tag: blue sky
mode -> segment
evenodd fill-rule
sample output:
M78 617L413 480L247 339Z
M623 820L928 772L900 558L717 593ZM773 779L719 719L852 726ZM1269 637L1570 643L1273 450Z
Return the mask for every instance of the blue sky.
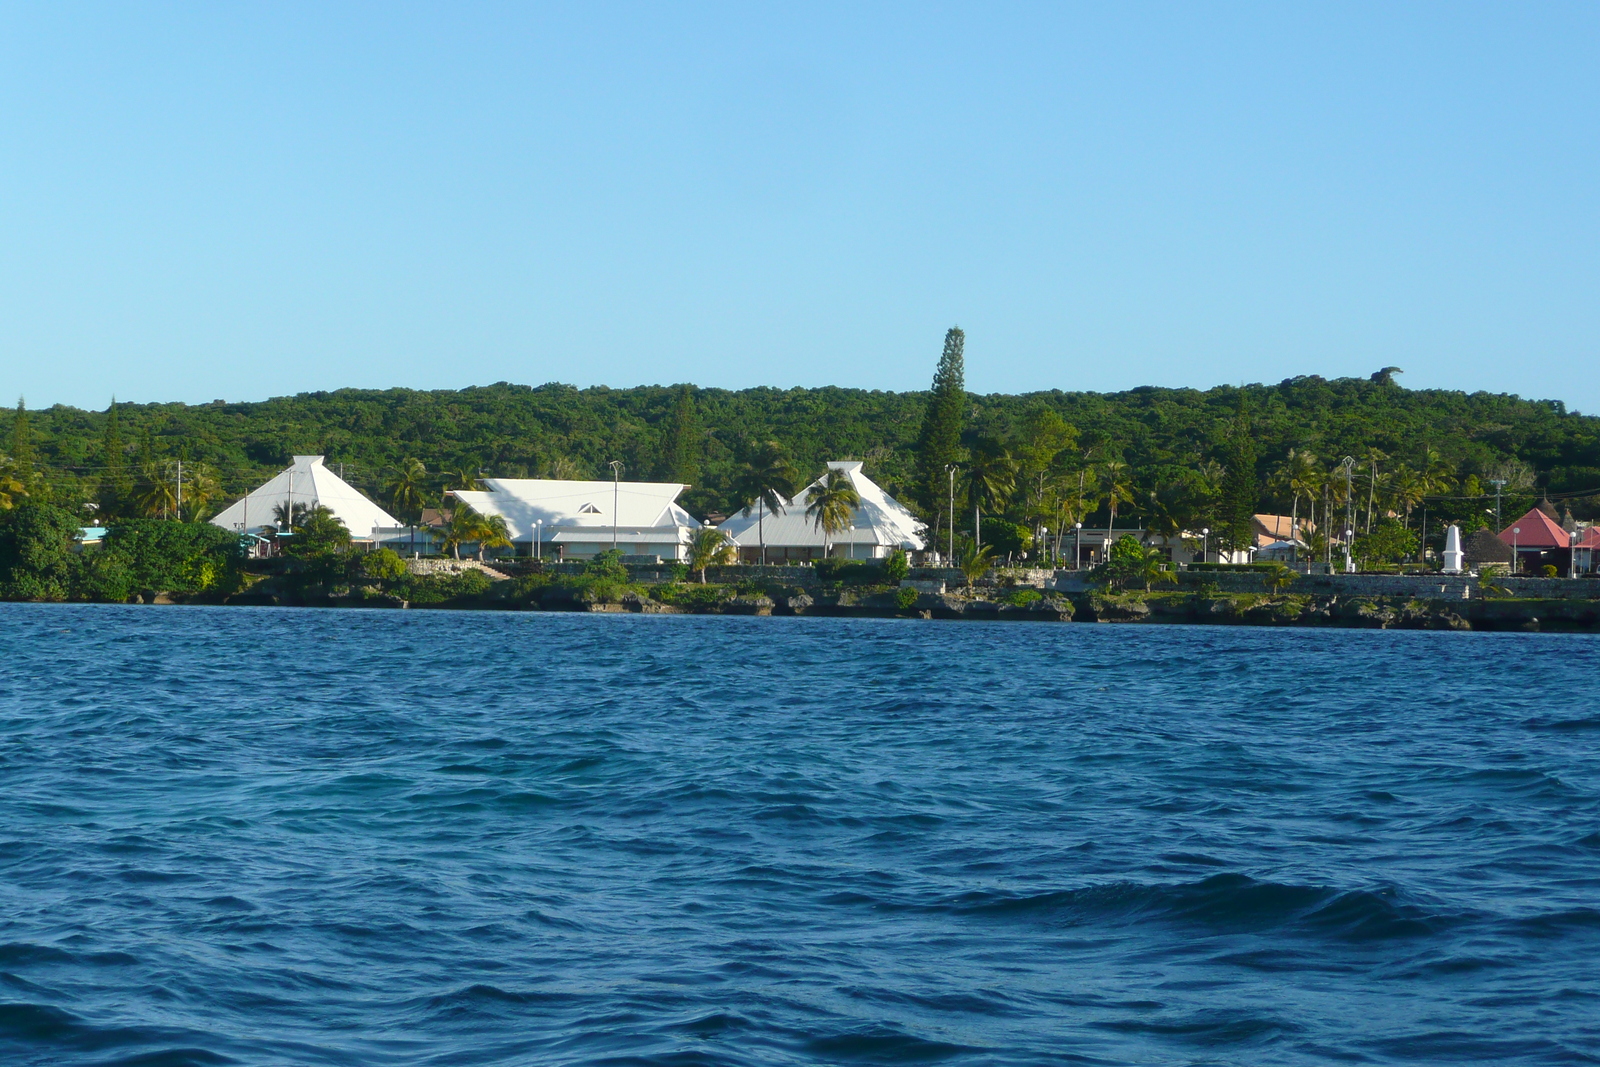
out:
M345 386L455 387L496 381L925 388L949 324L968 331L968 386L978 392L1195 385L1405 369L1402 384L1518 392L1600 412L1600 6L1585 4L622 5L326 4L0 4L0 388L30 403L242 399Z

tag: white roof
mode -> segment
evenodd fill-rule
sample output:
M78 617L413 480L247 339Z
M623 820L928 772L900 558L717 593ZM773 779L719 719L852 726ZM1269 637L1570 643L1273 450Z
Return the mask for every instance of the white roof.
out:
M921 550L925 544L918 532L919 522L909 511L864 474L860 461L831 461L826 466L831 470L841 470L847 474L861 501L853 513L852 529L832 536L833 544L872 544ZM762 537L768 546L821 546L824 542L823 531L806 515L807 497L812 487L822 484L823 478L819 478L786 503L784 513L777 515L767 512L763 519L753 504L747 513L740 511L719 526L738 545L756 546Z
M293 456L293 465L231 505L209 521L228 530L243 526L248 532L275 524L273 509L288 503L324 506L342 521L354 538L369 538L377 527L400 527L400 522L325 466L323 456Z
M700 524L674 502L687 486L679 483L664 483L492 478L483 480L488 491L455 491L455 498L478 514L503 516L514 540L531 540L536 521L542 522L545 539L581 540L569 533L563 538L556 536L556 529L610 531L614 526L622 530L644 531L651 529L673 531L672 541L676 541L678 528L696 528Z

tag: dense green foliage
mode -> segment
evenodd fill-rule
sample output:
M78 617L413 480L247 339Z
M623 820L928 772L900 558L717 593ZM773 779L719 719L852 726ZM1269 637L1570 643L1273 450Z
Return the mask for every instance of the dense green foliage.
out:
M29 500L0 513L0 599L33 600L79 599L121 601L149 592L177 593L228 592L239 584L241 556L237 535L207 523L133 519L111 526L101 546L74 552L74 540L81 526L69 510Z
M23 600L62 600L68 596L72 561L72 541L80 526L69 511L31 500L25 500L0 513L0 598Z
M110 528L100 549L86 551L82 557L84 576L77 594L94 599L120 601L146 591L189 593L232 588L237 582L240 553L237 535L208 523L136 519L123 521Z
M47 500L72 510L97 501L102 519L175 513L176 462L184 461L184 515L219 507L283 468L291 454L318 453L354 484L380 499L404 498L408 515L438 503L441 489L480 469L500 476L609 476L608 460L621 460L628 478L699 471L699 483L682 498L692 513L732 512L746 505L753 470L788 462L808 481L828 459L861 458L872 477L909 504L928 497L928 442L958 433L958 526L971 530L974 501L982 506L985 526L1000 518L1030 531L1105 524L1115 502L1118 528L1140 525L1171 532L1236 525L1247 508L1317 517L1321 526L1347 484L1328 475L1344 455L1355 458L1353 486L1359 529L1390 512L1436 541L1444 519L1478 521L1493 508L1491 479L1503 479L1507 522L1547 491L1554 496L1600 490L1600 419L1569 413L1560 404L1492 394L1404 390L1387 374L1368 379L1295 378L1275 385L1191 390L1146 388L1115 394L1048 392L1019 395L968 395L960 387L959 343L941 360L940 394L824 389L575 388L500 384L457 391L344 390L245 403L117 405L112 413L62 407L0 412L0 440L25 455L23 491L12 499ZM1596 515L1595 495L1566 501L1579 518ZM1310 473L1280 479L1292 448ZM928 404L933 395L962 398L961 407ZM926 518L944 511L943 482Z

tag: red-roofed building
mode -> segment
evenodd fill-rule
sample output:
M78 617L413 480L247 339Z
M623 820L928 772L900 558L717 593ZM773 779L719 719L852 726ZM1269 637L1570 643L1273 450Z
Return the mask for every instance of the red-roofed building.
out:
M1585 535L1572 543L1573 571L1577 574L1590 574L1596 572L1596 566L1600 559L1600 525L1592 526L1581 532Z
M1497 535L1506 544L1512 546L1517 556L1516 570L1523 572L1536 570L1545 565L1555 565L1559 573L1565 573L1569 563L1570 536L1558 521L1536 506Z

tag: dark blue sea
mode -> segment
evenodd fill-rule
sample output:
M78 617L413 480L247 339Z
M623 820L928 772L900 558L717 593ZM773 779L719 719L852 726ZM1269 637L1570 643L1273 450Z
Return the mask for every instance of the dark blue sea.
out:
M1589 636L538 614L0 605L0 1065L187 1065L1536 1064L1600 1063L1600 640Z

